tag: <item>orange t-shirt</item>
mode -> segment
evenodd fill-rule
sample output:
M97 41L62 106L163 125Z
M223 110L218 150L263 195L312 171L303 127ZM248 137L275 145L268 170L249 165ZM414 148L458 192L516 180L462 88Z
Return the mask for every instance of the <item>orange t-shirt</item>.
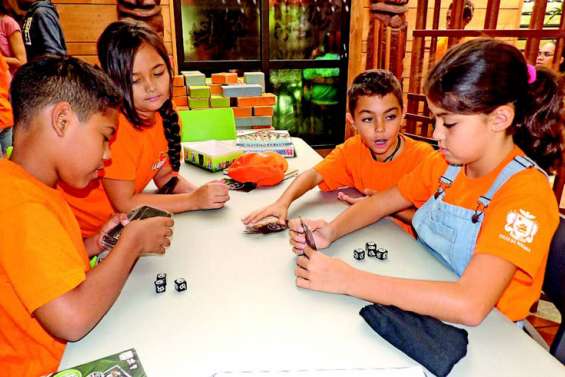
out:
M13 127L14 122L13 118L12 107L9 98L10 74L8 65L5 60L4 56L0 53L0 129L4 129Z
M135 128L124 115L120 113L118 129L114 141L110 144L111 154L111 160L104 170L104 178L120 180L133 181L135 188L134 193L141 193L147 185L164 165L168 163L168 144L164 135L163 122L161 117L157 112L154 126L139 129ZM92 182L86 189L78 190L67 187L62 188L66 199L75 213L84 237L89 237L98 233L100 229L113 215L114 210L100 180Z
M433 148L427 143L416 141L408 137L403 137L404 145L400 154L393 160L389 162L383 162L375 161L369 148L364 144L360 135L356 135L335 148L324 160L313 168L324 178L319 186L322 191L331 191L346 187L352 187L362 192L366 189L378 191L384 191L396 185L402 176L410 172L423 160L433 152ZM411 234L411 227L403 222L397 221L396 222Z
M504 259L515 265L517 269L511 281L496 304L497 308L509 318L515 321L526 317L532 304L539 298L544 276L550 242L559 222L559 215L557 203L547 178L537 170L532 168L516 174L503 185L494 196L489 206L485 211L483 223L479 232L475 252L494 255ZM440 153L434 153L412 172L400 180L398 186L402 195L418 207L422 206L435 192L439 185L439 179L448 165ZM513 157L525 154L516 146L513 150L495 170L480 178L468 178L462 169L452 186L447 189L444 198L446 203L474 210L480 195L485 195L500 172Z
M63 198L60 192L45 185L29 174L20 166L8 160L0 160L0 217L8 219L0 229L0 366L2 376L40 376L57 369L65 347L65 342L50 335L33 315L35 310L71 290L83 282L89 269L88 259L78 224L71 210Z

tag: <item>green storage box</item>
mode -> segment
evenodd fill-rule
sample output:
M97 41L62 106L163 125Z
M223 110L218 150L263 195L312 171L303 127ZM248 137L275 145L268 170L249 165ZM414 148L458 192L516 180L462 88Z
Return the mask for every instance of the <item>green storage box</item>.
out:
M182 143L185 162L192 164L213 172L220 171L225 169L230 166L232 162L244 153L244 151L235 145L235 141L229 141L207 140L209 141L191 142Z
M201 110L182 110L178 112L181 120L182 128L182 141L186 142L212 140L236 140L236 131L234 114L232 108L210 108Z

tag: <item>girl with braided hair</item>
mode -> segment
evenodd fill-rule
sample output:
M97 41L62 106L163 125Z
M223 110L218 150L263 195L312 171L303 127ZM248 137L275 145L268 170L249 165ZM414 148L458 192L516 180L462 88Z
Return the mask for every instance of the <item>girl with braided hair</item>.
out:
M161 38L144 23L127 20L123 20L109 24L98 40L98 56L102 68L123 91L124 101L119 119L119 127L111 146L111 159L105 166L103 178L86 189L79 192L63 186L66 198L74 211L85 237L95 234L114 212L127 212L142 205L148 205L175 213L203 209L221 208L229 198L228 189L223 181L212 181L198 188L179 175L181 149L179 119L172 105L171 94L172 69L169 58ZM175 177L179 180L170 196L144 192L145 187L152 179L159 189Z

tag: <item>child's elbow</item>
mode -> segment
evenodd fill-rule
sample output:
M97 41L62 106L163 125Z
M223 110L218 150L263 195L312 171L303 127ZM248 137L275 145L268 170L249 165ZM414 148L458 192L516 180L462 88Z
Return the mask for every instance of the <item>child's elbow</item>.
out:
M489 313L492 308L488 308L482 305L475 302L469 301L464 305L460 314L460 323L467 326L471 327L475 327L481 324L483 320L487 317Z

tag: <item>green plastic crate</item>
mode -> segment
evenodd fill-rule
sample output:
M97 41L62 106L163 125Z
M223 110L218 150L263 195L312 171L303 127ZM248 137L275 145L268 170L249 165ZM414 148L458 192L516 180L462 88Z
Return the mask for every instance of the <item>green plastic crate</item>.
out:
M236 140L236 135L235 118L232 108L211 108L200 110L182 110L178 112L181 119L182 129L182 141L187 142L211 140Z

